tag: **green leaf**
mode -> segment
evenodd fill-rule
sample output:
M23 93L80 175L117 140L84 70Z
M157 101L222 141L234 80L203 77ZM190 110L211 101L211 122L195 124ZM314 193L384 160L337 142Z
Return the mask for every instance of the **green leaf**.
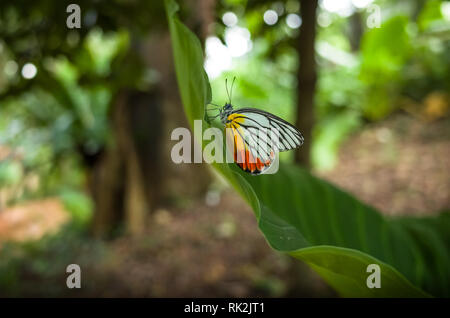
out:
M424 31L428 29L434 25L445 19L442 12L441 5L442 7L442 2L438 0L430 0L425 3L423 8L418 18L418 24L420 31ZM446 22L442 21L443 25Z
M346 193L325 182L314 177L305 170L283 164L277 174L254 177L248 175L247 179L254 190L262 207L259 222L260 228L273 248L287 253L306 262L343 296L356 297L422 297L427 295L411 284L404 276L408 276L412 281L416 280L414 266L416 264L417 248L404 230L395 228L375 210L361 203ZM368 264L378 264L381 269L382 289L367 289L366 280L369 275L366 271Z
M192 128L194 119L199 119L203 118L205 105L211 101L211 90L207 76L203 68L203 55L200 43L197 37L177 19L173 17L178 8L174 1L165 1L168 18L169 27L172 37L173 52L177 79L182 100L185 111Z
M65 190L59 195L62 201L66 210L71 214L72 220L75 224L81 228L85 227L88 223L92 216L93 207L93 203L89 197L83 193L71 190Z
M5 186L11 186L17 184L21 179L23 175L23 170L20 164L19 163L12 160L0 160L0 187Z
M437 295L448 295L449 278L448 271L450 262L448 258L449 242L444 234L449 227L445 226L442 231L432 234L432 229L440 222L424 222L415 218L410 225L408 220L388 220L377 211L330 184L315 177L301 168L282 163L278 172L272 175L252 176L241 171L233 164L223 164L215 163L211 165L222 175L253 208L260 229L270 246L276 250L287 253L305 262L312 268L342 296L371 297L427 297L427 293L418 288L422 288ZM177 77L183 105L191 127L194 121L204 119L204 108L211 98L211 91L208 79L203 68L203 53L198 39L176 17L177 6L173 0L165 0L166 9L171 36ZM376 264L380 266L381 288L369 289L365 282L370 274L366 271L369 264ZM415 223L427 226L426 234L430 240L425 245L433 245L433 249L424 246L424 234L414 226ZM437 278L434 268L438 269L440 274ZM433 269L428 268L429 264L436 264ZM203 127L208 126L203 121Z
M394 110L396 106L394 97L398 95L401 73L403 66L411 54L411 39L407 30L408 22L408 17L404 16L394 16L383 23L382 27L369 30L363 36L361 44L361 52L362 56L360 72L360 79L367 84L369 88L366 94L363 109L366 116L371 119L379 119L388 115Z
M179 7L174 0L165 1L166 10L173 49L173 55L177 80L182 101L187 118L192 129L194 128L194 119L203 120L202 130L208 126L205 120L205 107L210 102L212 97L210 84L203 66L204 59L200 42L196 36L176 18L176 13ZM227 179L256 211L260 210L257 206L257 200L249 187L239 174L233 173L227 164L213 164L213 167L217 169L219 173Z

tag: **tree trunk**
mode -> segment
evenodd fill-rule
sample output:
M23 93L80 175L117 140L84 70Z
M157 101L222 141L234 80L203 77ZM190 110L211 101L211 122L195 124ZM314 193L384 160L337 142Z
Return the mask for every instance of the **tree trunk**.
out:
M163 97L163 105L162 109L164 121L163 134L166 139L163 148L161 162L163 162L164 180L162 185L163 199L165 203L171 204L175 198L188 197L192 199L204 194L211 180L211 177L205 164L174 164L170 157L171 149L175 143L170 140L171 132L178 127L183 127L190 128L185 113L181 104L173 61L171 41L169 32L161 32L156 34L152 34L147 40L142 53L144 59L147 64L158 72L160 78L157 89ZM185 2L186 7L190 9L186 22L188 26L199 38L203 44L208 33L208 27L214 20L214 0L190 0Z
M350 16L349 23L349 30L348 32L349 40L352 52L358 52L360 48L360 44L362 36L364 31L363 26L363 19L360 11L356 11Z
M155 205L160 186L160 164L159 159L161 140L161 129L160 124L162 120L159 100L154 94L124 90L117 95L112 106L111 119L113 135L115 143L108 146L99 159L93 165L90 177L90 187L96 207L93 225L93 233L97 236L108 236L118 230L123 223L127 233L135 236L143 233L147 215Z
M172 162L170 155L173 143L170 139L171 131L177 127L188 127L188 125L177 90L169 32L150 32L146 41L133 41L133 50L139 54L147 66L157 71L159 78L158 84L153 87L151 92L143 92L128 90L121 91L116 97L112 105L111 118L114 144L108 146L102 154L93 160L89 183L96 207L92 230L95 235L108 237L124 224L127 234L140 235L144 231L147 215L161 203L171 203L178 197L186 197L193 198L205 192L210 182L210 176L205 165L183 164L177 165ZM190 1L191 14L189 18L190 22L204 41L208 23L204 11L198 9L212 4L211 0Z
M303 146L297 150L295 157L296 162L307 167L310 167L310 155L312 131L314 120L314 98L317 76L316 71L315 52L316 18L317 0L300 0L301 8L302 24L297 42L298 44L297 49L300 62L297 77L298 86L297 95L297 117L296 124L305 137L305 141Z

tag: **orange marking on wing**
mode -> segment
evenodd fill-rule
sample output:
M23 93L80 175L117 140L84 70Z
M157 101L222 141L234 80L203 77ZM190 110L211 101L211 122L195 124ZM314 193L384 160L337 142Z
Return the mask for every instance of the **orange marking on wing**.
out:
M247 165L247 166L250 170L250 164L249 155L249 151L247 150L245 150L245 161Z
M258 168L257 162L258 162L257 158L253 157L253 154L251 159L252 163L252 172L256 170L260 170Z
M234 157L234 161L237 162L238 162L237 157L238 153L237 148L237 138L235 135L234 138L233 151Z
M271 151L270 154L270 159L269 159L264 162L265 166L269 166L272 162L275 156L273 151Z
M256 169L254 169L254 165L252 161L251 153L248 151L247 150L248 154L248 159L249 159L248 163L248 167L251 172L252 172Z
M247 163L245 155L245 151L243 150L241 151L242 165L243 169L246 170L247 168Z
M257 159L256 166L259 171L261 171L263 169L264 165L258 157Z
M271 158L264 162L259 158L254 156L246 145L244 140L239 133L239 128L235 128L235 127L227 124L227 128L231 128L231 132L230 136L234 142L233 148L233 155L235 163L244 171L254 173L258 173L262 171L265 166L269 166L272 162L274 155L273 150L270 154Z

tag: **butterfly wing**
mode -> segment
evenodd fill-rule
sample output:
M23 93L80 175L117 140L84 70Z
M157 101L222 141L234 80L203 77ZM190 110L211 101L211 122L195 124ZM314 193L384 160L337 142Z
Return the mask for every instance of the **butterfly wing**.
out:
M265 149L257 144L256 138L252 133L251 129L245 128L237 123L230 122L226 126L227 145L232 151L235 163L244 171L253 174L259 174L263 172L271 166L275 158L273 150L268 147Z
M304 138L299 130L288 122L277 116L261 110L252 108L243 108L232 111L234 112L230 115L232 119L239 120L242 127L254 127L259 129L274 130L276 137L280 140L271 140L277 147L280 152L286 151L300 147L304 143Z
M232 141L234 160L241 169L252 174L258 174L263 172L270 167L274 160L276 151L285 151L299 147L303 144L303 136L295 127L282 119L272 114L257 109L249 108L235 110L227 117L226 132L227 138Z

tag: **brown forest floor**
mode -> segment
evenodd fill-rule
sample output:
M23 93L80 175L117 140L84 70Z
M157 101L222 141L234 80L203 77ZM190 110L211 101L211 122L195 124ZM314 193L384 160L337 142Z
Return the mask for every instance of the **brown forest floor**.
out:
M229 188L221 194L220 202L212 208L202 200L198 200L183 208L168 208L157 210L149 221L148 234L139 239L123 237L112 242L100 253L87 242L76 247L68 257L82 266L82 290L70 290L65 287L65 269L57 269L62 275L43 275L39 277L24 272L17 280L23 285L19 294L29 296L57 296L190 297L302 296L308 297L334 296L333 292L308 268L286 256L275 252L268 246L258 229L251 209ZM320 173L321 177L329 180L390 215L424 215L450 208L450 123L447 118L429 125L405 115L396 115L385 121L367 126L348 140L341 148L337 167L331 171ZM83 259L90 259L84 266Z
M398 114L382 122L368 126L361 132L350 138L340 150L338 166L332 171L319 174L323 177L355 195L360 199L374 206L387 215L427 215L450 209L450 119L448 118L430 123L419 121L407 115Z

